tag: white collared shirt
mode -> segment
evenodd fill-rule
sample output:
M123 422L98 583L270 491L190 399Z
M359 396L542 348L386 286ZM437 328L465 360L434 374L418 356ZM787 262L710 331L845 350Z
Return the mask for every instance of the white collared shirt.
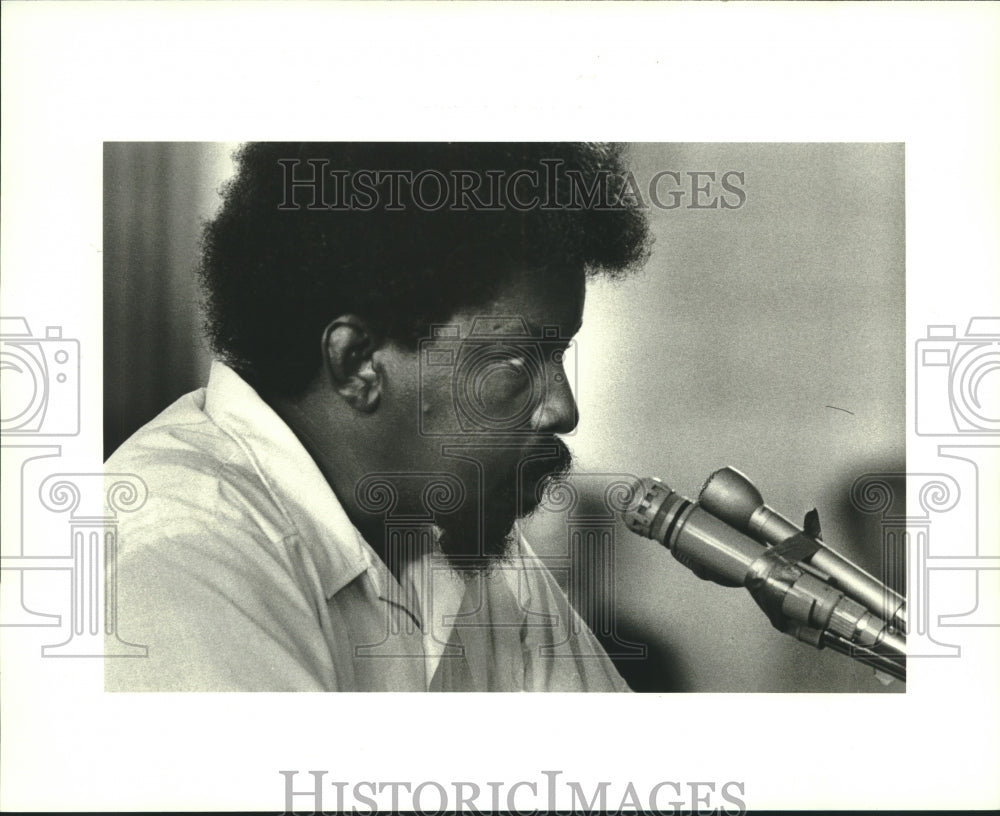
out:
M118 555L109 585L117 594L117 637L149 648L147 658L108 658L104 665L107 691L625 691L629 690L599 643L523 538L516 556L489 574L463 581L435 549L431 527L413 531L427 537L424 557L410 563L398 581L351 523L329 485L293 432L239 375L218 361L213 365L208 386L183 397L132 436L106 463L108 473L132 473L145 481L149 496L141 509L120 518Z

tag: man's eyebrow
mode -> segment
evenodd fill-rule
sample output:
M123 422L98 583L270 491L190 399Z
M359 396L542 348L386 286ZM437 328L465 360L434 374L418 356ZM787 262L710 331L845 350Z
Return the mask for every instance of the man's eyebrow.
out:
M570 331L565 331L562 324L550 323L545 323L544 327L531 321L527 321L528 329L531 335L544 338L547 330L556 327L559 331L559 336L567 338L572 337L578 333L582 329L583 322L582 317L574 326Z
M583 323L582 317L580 320L576 322L570 330L566 332L564 332L562 336L567 337L573 337L581 330Z

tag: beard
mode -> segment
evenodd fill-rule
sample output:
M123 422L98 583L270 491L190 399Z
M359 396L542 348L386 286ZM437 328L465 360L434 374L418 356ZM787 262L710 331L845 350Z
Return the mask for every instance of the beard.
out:
M509 558L516 542L515 522L531 515L541 503L551 486L569 473L572 466L572 453L560 439L554 438L545 443L546 455L535 457L529 448L517 462L498 475L485 471L484 480L489 486L483 485L458 511L438 520L441 531L439 545L454 569L461 574L469 576L489 571Z

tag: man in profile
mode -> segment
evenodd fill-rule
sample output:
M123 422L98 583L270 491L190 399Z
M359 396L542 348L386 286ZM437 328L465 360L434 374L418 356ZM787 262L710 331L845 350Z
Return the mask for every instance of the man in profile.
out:
M128 440L106 463L109 472L138 474L148 485L148 503L121 523L117 573L119 634L150 649L148 658L105 661L108 690L605 691L628 689L607 656L516 528L543 498L547 485L570 469L570 453L559 437L577 425L577 408L562 357L581 324L587 276L624 274L645 259L646 220L629 192L620 149L595 145L383 144L265 144L244 146L218 215L205 229L201 270L209 333L217 356L206 388L184 396Z

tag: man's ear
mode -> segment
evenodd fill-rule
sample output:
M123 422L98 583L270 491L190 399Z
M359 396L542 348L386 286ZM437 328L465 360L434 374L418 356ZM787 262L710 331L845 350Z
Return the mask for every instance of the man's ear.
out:
M324 329L322 348L324 363L330 382L334 389L350 406L363 413L375 412L379 402L383 385L381 372L374 366L373 355L377 348L376 340L367 323L355 315L348 314L338 317Z

